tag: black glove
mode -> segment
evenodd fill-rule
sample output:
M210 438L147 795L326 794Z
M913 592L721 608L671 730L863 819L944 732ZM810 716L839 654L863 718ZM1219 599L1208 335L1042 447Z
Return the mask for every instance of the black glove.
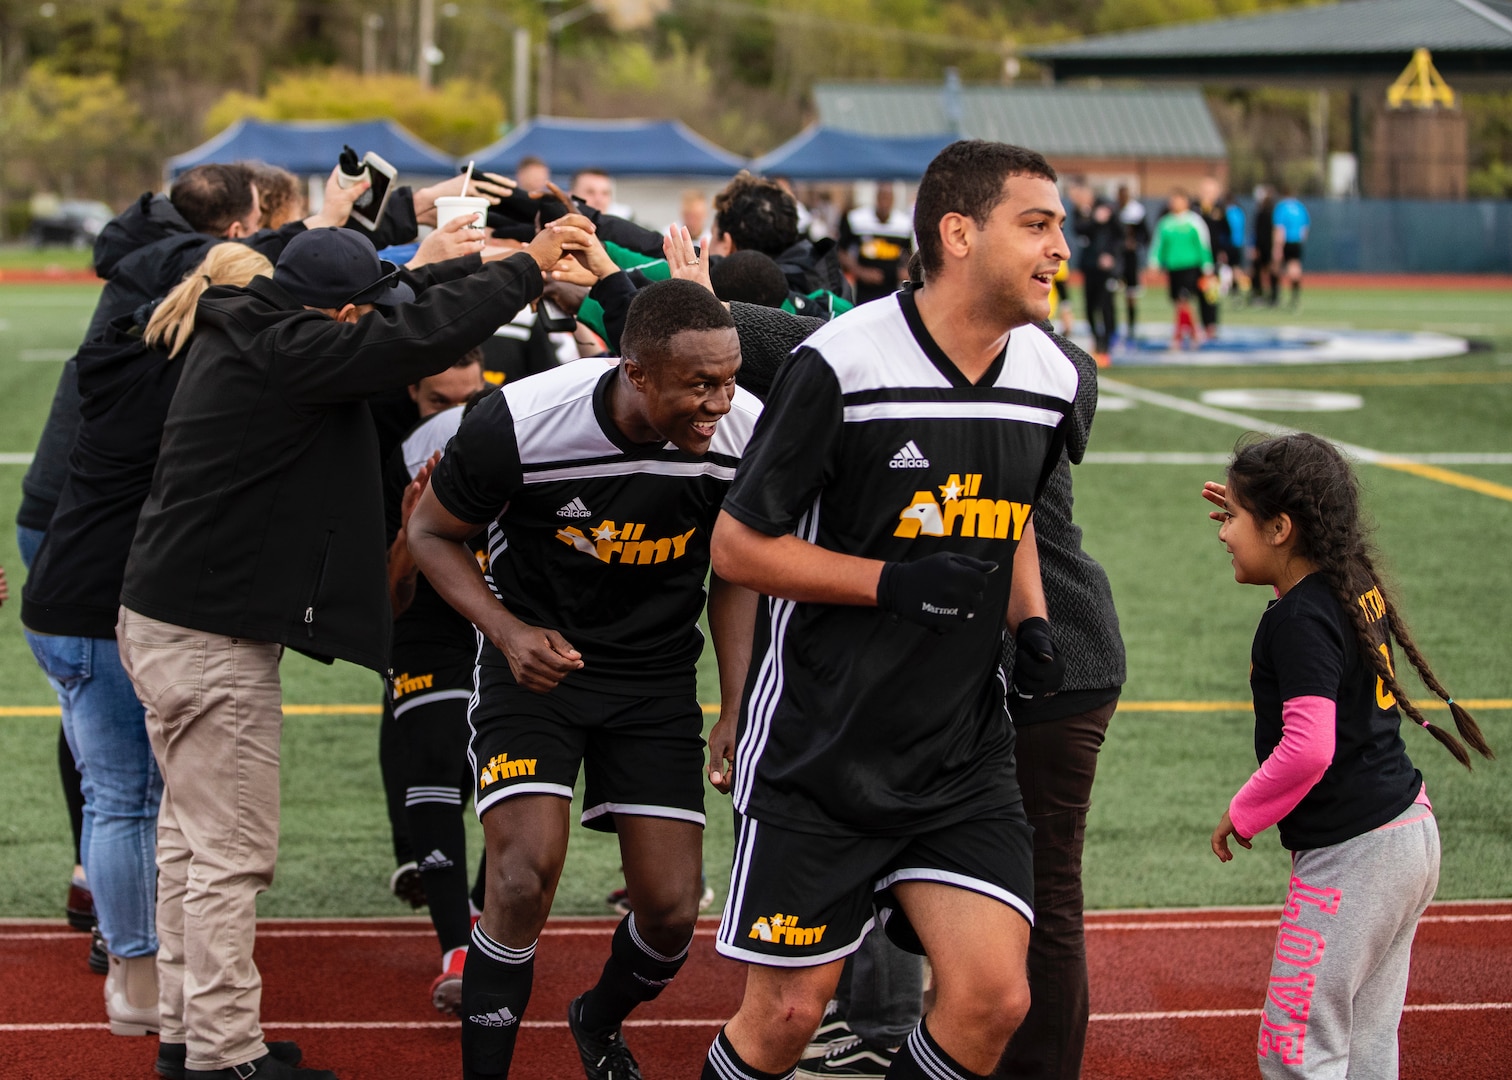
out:
M997 569L997 564L953 553L937 553L913 562L888 562L884 565L877 588L877 607L942 634L973 617L986 591L986 575Z
M491 226L495 220L502 222L506 221L525 224L534 224L541 200L531 198L529 192L519 187L513 189L497 203L490 206L488 213Z
M1014 689L1021 697L1030 698L1053 693L1060 689L1064 679L1065 661L1056 649L1049 623L1042 617L1030 617L1022 621L1015 632Z

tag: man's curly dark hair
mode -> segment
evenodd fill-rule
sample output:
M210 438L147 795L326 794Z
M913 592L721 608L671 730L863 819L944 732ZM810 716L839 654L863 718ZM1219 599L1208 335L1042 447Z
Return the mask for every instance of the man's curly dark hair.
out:
M738 250L754 250L775 258L796 243L799 237L797 207L794 198L773 181L742 171L714 198L716 232L728 235Z

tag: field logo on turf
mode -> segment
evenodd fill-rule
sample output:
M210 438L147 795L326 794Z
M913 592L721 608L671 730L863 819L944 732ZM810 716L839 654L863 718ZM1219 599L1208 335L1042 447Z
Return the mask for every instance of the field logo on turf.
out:
M508 1008L504 1007L500 1009L481 1014L470 1015L468 1021L485 1027L500 1028L515 1024L517 1019Z
M828 924L805 928L799 926L799 916L780 914L773 915L770 919L763 917L758 918L750 929L748 937L769 943L793 946L805 946L819 944Z
M945 485L938 485L939 499L929 490L916 491L910 504L901 511L894 536L913 539L922 536L944 537L954 536L1020 540L1031 509L1031 504L978 496L983 480L982 473L952 474Z
M434 678L433 674L416 675L412 676L407 672L393 677L393 698L396 699L419 690L432 688Z
M537 759L521 759L509 760L507 754L500 754L492 757L480 773L479 787L483 788L502 779L508 779L523 776L534 776L536 772Z
M913 440L910 440L893 455L889 462L889 468L894 470L905 469L924 469L929 468L930 462Z
M606 520L586 534L574 525L557 530L556 538L571 547L604 563L614 562L616 555L621 565L649 565L683 557L686 553L688 541L697 532L696 527L676 536L644 540L645 523L626 522L622 527L610 520Z

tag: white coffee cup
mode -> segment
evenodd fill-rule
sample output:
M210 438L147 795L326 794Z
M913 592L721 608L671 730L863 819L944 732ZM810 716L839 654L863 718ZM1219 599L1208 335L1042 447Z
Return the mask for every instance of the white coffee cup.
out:
M472 217L474 223L466 227L482 229L486 222L486 216L490 203L486 198L478 196L445 196L436 198L437 228L441 227L454 218L461 216Z

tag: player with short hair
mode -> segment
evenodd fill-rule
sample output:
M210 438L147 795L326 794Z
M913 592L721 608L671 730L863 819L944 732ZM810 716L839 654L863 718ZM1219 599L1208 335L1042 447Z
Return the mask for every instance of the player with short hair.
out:
M1276 304L1279 281L1284 276L1290 287L1290 308L1295 309L1299 306L1303 271L1302 262L1304 245L1310 225L1310 216L1290 185L1284 183L1281 187L1282 197L1272 212L1272 263L1274 268L1271 285L1271 306Z
M703 723L695 686L711 529L761 405L733 382L741 359L731 314L711 293L691 281L671 280L650 285L631 303L618 364L588 358L508 385L471 412L449 445L408 525L410 551L433 587L480 630L471 713L474 801L485 831L488 894L466 958L461 999L464 1075L507 1076L520 1020L530 997L534 951L563 868L574 780L586 766L584 826L618 833L632 913L619 924L600 982L572 1003L567 1018L590 1078L640 1075L618 1029L634 1006L657 996L685 961L701 893ZM734 715L748 660L756 597L716 575L710 581L707 606L727 710L711 736L711 757L733 757ZM486 576L462 542L486 525L489 562ZM598 246L588 260L609 258Z
M1069 254L1053 168L1035 152L998 143L962 140L944 149L928 167L917 196L914 222L926 285L848 312L809 337L779 374L715 531L715 572L772 598L762 605L742 708L734 789L737 837L730 896L716 943L720 953L750 963L743 1004L710 1049L704 1080L757 1080L790 1076L836 985L841 965L879 918L894 941L930 956L936 980L936 1006L900 1047L889 1077L961 1080L990 1072L1028 1007L1025 959L1032 912L1031 840L1015 775L999 657L1006 622L1017 634L1016 681L1026 693L1056 688L1061 670L1046 617L1030 513L1059 457L1079 375L1051 337L1031 324L1047 317L1052 276Z

